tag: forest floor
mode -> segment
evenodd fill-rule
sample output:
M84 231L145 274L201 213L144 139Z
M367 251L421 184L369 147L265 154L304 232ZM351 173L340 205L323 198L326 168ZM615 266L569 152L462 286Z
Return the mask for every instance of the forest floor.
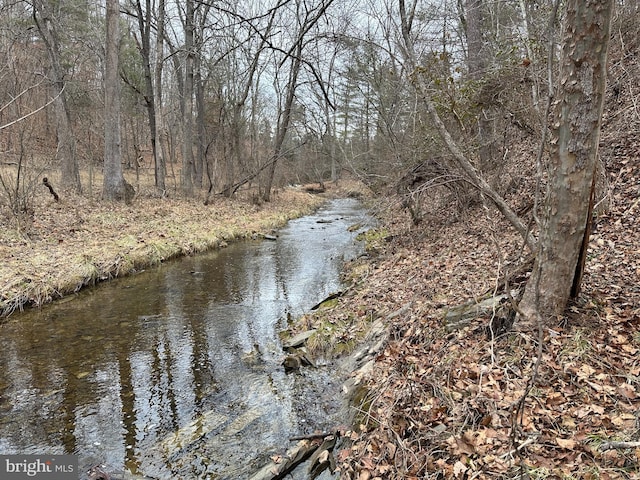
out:
M357 424L346 432L347 440L336 456L343 479L508 479L640 479L640 254L639 157L620 156L608 158L610 208L595 219L582 291L563 317L549 320L539 332L494 331L496 310L478 316L461 328L447 329L443 317L452 307L500 293L500 280L527 262L522 240L499 215L479 205L452 222L444 212L435 213L418 226L411 225L408 214L389 202L380 208L381 224L376 233L369 233L369 256L349 264L346 275L355 282L335 307L306 316L306 326L329 330L336 341L355 346L375 318L385 321L389 334L387 342L361 383L367 393L355 404ZM313 341L309 344L319 350L337 348L328 341ZM524 287L528 273L512 279L511 288Z
M308 193L304 188L288 188L275 192L271 201L258 206L246 198L228 199L217 196L210 205L205 206L202 201L141 196L130 205L103 202L83 196L62 194L59 202L55 202L44 187L29 199L29 214L18 217L7 215L0 219L0 318L28 306L39 306L74 293L86 286L117 277L135 273L177 256L189 255L224 246L233 240L270 234L291 219L310 213L321 205L327 198ZM330 194L340 195L357 194L358 185L342 182L339 188L332 188Z
M563 317L549 321L542 330L542 346L537 332L491 331L495 310L474 318L465 327L447 330L443 317L451 307L480 300L499 291L499 280L522 265L526 257L521 240L500 216L480 207L455 222L434 218L416 228L395 206L390 206L377 239L371 242L369 256L348 266L356 283L333 310L318 313L316 321L343 326L337 336L345 341L362 335L373 318L386 321L390 336L363 383L368 394L356 405L358 425L346 433L349 440L337 454L342 478L363 480L374 479L505 478L545 479L640 479L640 223L638 219L638 189L640 162L631 164L617 163L611 166L618 177L610 210L596 219L582 292ZM509 288L522 287L527 275L515 280Z

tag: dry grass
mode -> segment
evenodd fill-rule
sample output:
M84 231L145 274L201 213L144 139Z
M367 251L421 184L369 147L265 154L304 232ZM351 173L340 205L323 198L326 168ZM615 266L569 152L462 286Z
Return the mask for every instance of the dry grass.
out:
M149 182L150 175L140 176L140 191L148 193L137 197L131 206L99 201L101 179L94 174L92 195L72 195L61 192L61 201L56 203L43 186L30 199L30 210L17 217L3 206L4 215L0 216L0 256L3 260L0 266L0 315L5 316L28 305L38 306L98 282L133 273L181 255L189 255L224 246L234 240L267 233L284 225L288 220L312 212L325 200L326 196L311 195L300 188L289 188L277 191L269 203L257 205L250 203L251 192L243 192L235 200L217 197L206 207L200 199L158 198ZM331 188L328 194L344 194L361 188L347 183L338 188ZM135 183L135 173L127 172L128 180ZM48 175L56 186L56 175L54 171ZM86 172L83 183L87 192Z

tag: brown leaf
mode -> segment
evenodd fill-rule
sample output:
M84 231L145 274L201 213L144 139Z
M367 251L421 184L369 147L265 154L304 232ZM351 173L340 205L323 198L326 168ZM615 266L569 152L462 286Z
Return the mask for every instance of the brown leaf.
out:
M358 476L358 480L369 480L371 477L371 473L370 471L365 469L366 470L361 470Z
M459 478L465 474L465 473L468 469L461 461L457 461L454 465L453 469L454 477Z
M635 390L633 386L627 383L623 383L618 386L617 391L618 393L627 399L632 400L636 399L637 395Z
M455 443L457 447L457 450L456 454L474 454L476 450L474 444L469 442L469 440L464 436L462 437L455 437Z
M556 443L562 448L570 450L576 449L575 448L577 444L576 440L570 439L564 439L557 437L556 439Z

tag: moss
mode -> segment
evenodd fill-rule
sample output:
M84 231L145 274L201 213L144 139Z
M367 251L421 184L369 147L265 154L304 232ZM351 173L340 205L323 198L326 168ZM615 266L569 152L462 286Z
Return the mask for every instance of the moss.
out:
M375 252L381 250L383 246L386 242L387 237L389 237L389 231L384 228L373 228L361 233L356 236L356 240L360 241L364 241L365 245L365 250L368 252Z
M355 409L356 413L354 418L353 425L362 425L369 429L373 429L379 427L379 422L372 416L371 411L374 396L370 390L362 385L357 387L352 396L350 403Z

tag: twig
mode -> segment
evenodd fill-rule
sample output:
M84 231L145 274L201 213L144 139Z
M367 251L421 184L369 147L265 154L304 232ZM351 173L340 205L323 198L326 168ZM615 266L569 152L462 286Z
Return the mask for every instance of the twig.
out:
M334 435L337 433L335 432L319 432L321 433L316 433L312 434L290 437L289 440L290 441L311 440L324 438L328 436Z
M640 441L611 441L607 442L603 442L599 447L601 451L604 451L612 449L619 449L636 448L640 447Z
M505 459L513 454L518 452L527 446L533 443L537 438L538 437L530 437L517 447L502 455L501 456L500 458Z
M31 116L36 114L50 105L59 98L62 94L66 85L66 83L58 94L45 104L38 108L4 125L0 126L0 131L5 129Z

